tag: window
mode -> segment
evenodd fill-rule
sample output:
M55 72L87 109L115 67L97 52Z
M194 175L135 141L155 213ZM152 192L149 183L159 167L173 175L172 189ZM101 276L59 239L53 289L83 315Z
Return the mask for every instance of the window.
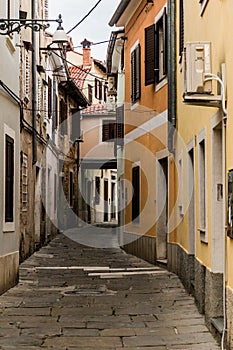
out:
M164 8L162 13L159 17L155 25L154 24L146 28L145 29L145 84L146 86L151 84L158 83L166 76L167 72L167 19L166 8Z
M11 1L13 0L7 0L7 18L10 19L12 18L11 13Z
M42 86L40 76L37 80L37 114L41 114L41 110L42 94Z
M10 137L10 136L6 134L5 137L5 221L6 223L13 222L14 220L14 139Z
M178 203L180 217L184 215L184 183L183 166L183 158L182 153L179 157L178 162L178 177L179 175L178 182L179 187L178 194Z
M61 135L63 135L67 134L67 104L63 98L60 101L60 129Z
M136 166L132 168L132 186L133 190L132 203L132 221L137 222L139 222L140 208L140 167L138 166Z
M30 78L31 74L30 69L30 56L28 51L26 49L25 51L25 58L24 75L25 84L24 86L25 92L25 96L28 100L29 99L30 85Z
M69 203L71 207L73 207L74 191L74 182L73 173L74 172L70 171L69 178L70 183L68 184L70 185L69 188L70 192L69 190Z
M102 99L102 83L99 79L95 79L95 98L101 101Z
M57 174L54 174L54 210L56 213L57 205Z
M52 114L52 81L50 77L48 77L48 118L51 118Z
M146 30L145 31L145 86L156 83L155 82L155 26L154 24L144 29Z
M93 96L92 87L89 83L88 85L88 99L90 104L94 103L93 102Z
M28 199L28 157L26 154L22 153L22 157L21 174L21 184L22 192L21 196L22 202L22 209L23 211L27 211Z
M71 128L71 139L74 143L75 140L80 138L80 132L81 134L80 125L80 120L81 116L80 115L80 111L77 109L72 109L72 116L71 121L72 119Z
M167 21L166 8L164 8L163 14L159 20L157 22L155 26L155 78L157 84L160 81L166 76L167 72Z
M179 54L181 60L182 56L184 49L184 0L180 0L179 20Z
M202 16L204 12L209 0L199 0L200 6L200 15Z
M99 204L100 202L100 177L97 177L96 175L95 180L95 204Z
M124 144L124 105L117 107L116 112L117 127L116 128L116 139L117 145L123 146Z
M202 139L199 139L199 224L200 236L201 240L206 241L206 235L207 237L206 228L206 151L205 140L202 136Z
M102 141L105 142L110 142L115 140L116 136L116 122L112 120L103 120L102 123Z
M140 45L139 43L131 53L131 101L133 104L137 102L140 98L141 94L141 78L140 55L141 57L140 50Z

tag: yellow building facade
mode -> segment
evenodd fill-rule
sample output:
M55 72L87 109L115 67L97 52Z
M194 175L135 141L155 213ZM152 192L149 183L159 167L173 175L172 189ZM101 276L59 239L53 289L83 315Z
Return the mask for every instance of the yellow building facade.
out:
M231 68L233 61L233 50L230 27L230 16L233 10L231 1L196 1L182 0L176 3L176 64L177 100L176 121L177 131L173 139L175 166L174 176L176 197L176 236L170 242L168 267L178 274L189 291L194 295L200 312L205 314L207 324L212 331L225 334L227 328L227 337L224 339L232 349L232 331L233 281L232 266L233 242L231 236L232 216L231 211L232 173L233 163L231 142L233 129L232 115L233 111Z

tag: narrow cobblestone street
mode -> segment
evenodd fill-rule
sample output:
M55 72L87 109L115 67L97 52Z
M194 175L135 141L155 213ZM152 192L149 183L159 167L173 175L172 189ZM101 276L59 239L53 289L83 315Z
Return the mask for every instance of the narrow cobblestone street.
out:
M204 318L198 313L193 300L185 291L180 281L175 275L128 254L118 248L104 249L85 247L61 234L47 246L41 249L22 264L20 268L20 283L0 297L0 349L8 350L13 349L22 350L54 349L58 350L77 349L104 349L115 350L125 348L129 350L145 350L186 349L211 350L220 349L204 324Z

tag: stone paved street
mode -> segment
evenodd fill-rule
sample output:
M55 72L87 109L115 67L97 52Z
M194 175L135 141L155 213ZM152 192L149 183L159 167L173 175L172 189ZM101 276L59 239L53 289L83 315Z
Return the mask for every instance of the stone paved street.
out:
M118 248L101 249L86 247L79 244L61 234L47 246L36 253L22 264L20 270L20 284L0 297L0 349L34 350L47 349L66 350L70 349L85 350L101 349L116 350L124 348L128 350L148 350L183 349L211 350L220 349L206 327L202 316L198 313L192 297L187 294L178 278L167 271L127 254Z

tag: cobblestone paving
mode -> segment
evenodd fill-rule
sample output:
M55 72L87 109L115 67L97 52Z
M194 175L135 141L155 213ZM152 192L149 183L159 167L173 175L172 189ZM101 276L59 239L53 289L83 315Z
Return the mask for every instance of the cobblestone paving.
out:
M83 246L60 234L48 245L32 256L20 266L20 283L0 297L0 349L35 350L44 349L67 350L71 349L84 350L97 350L101 349L116 350L124 348L128 350L169 350L174 349L211 350L220 349L205 325L203 317L198 313L193 300L185 291L180 281L175 275L126 253L118 248L104 249L98 249Z

